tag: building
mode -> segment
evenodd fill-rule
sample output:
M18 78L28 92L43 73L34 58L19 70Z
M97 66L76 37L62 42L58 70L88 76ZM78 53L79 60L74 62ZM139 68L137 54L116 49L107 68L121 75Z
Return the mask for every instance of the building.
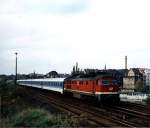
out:
M144 82L145 87L146 86L150 86L150 69L145 69L145 75L144 79L145 77Z
M139 86L143 86L144 84L144 69L138 68L132 68L128 71L127 76L126 75L123 79L123 88L126 89L130 89L134 90Z

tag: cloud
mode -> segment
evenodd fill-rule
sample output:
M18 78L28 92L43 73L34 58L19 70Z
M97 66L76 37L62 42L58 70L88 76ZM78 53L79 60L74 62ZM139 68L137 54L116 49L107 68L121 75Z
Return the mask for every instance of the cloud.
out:
M28 73L34 69L39 72L44 73L48 72L48 70L57 70L60 72L70 72L74 63L78 61L81 68L103 68L106 62L108 68L124 68L124 56L128 54L129 62L129 67L136 65L141 65L147 67L150 59L149 55L150 41L150 16L150 2L148 1L119 1L118 0L112 1L88 0L29 0L9 0L6 1L2 0L0 6L1 6L0 11L0 53L1 63L7 63L7 65L3 64L2 68L0 72L12 73L13 71L12 66L8 65L8 63L13 63L14 59L14 52L19 51L19 73Z

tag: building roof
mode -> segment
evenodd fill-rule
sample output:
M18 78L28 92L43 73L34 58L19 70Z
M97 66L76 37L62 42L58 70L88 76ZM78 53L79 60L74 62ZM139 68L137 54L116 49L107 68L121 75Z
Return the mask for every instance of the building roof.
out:
M133 68L129 69L132 70L135 74L135 75L139 74L137 75L143 75L142 70L140 72L140 68Z

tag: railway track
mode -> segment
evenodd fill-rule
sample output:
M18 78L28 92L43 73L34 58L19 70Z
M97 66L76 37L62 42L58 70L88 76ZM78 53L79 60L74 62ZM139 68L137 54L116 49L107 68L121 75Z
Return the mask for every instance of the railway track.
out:
M150 115L143 112L139 112L134 110L127 109L117 106L111 106L107 104L107 105L100 107L95 107L92 105L91 107L91 103L88 108L89 109L92 111L94 111L96 113L100 113L104 115L109 116L107 115L111 116L111 118L115 120L116 119L120 122L124 124L124 123L135 126L144 126L149 127L150 125L150 119L149 117ZM78 103L81 104L83 108L85 108L88 106L84 105L82 104L84 103ZM77 103L76 105L78 105Z
M42 98L43 100L47 100L47 102L52 103L56 105L61 107L62 108L66 110L66 108L69 113L70 113L70 112L80 117L82 116L83 117L88 118L86 119L90 122L93 122L98 126L108 127L113 126L119 126L134 127L132 126L135 124L131 123L124 121L117 120L111 117L111 118L107 115L105 116L101 114L97 113L96 112L92 110L92 111L88 108L83 107L78 105L76 105L71 102L68 103L60 101L61 100L56 100L55 98L49 97L42 94L40 94L38 98ZM105 112L106 114L106 111Z
M128 109L132 109L136 111L138 111L142 113L143 112L148 114L146 115L150 115L150 106L149 105L145 105L136 103L133 103L129 102L131 103L127 102L120 102L120 107L123 107Z
M142 126L149 127L150 125L148 122L150 122L149 117L148 119L146 115L144 115L146 113L142 113L143 114L143 117L141 117L141 113L140 112L133 110L128 111L122 107L118 106L104 106L100 108L90 104L83 101L78 100L73 98L64 97L61 95L55 95L51 93L47 92L44 92L40 90L38 90L38 95L35 93L34 97L35 99L46 103L52 105L62 111L63 111L70 114L69 115L75 118L82 119L82 118L86 119L88 123L94 125L92 126L111 127L115 126L130 127L137 127ZM32 93L33 89L31 89L30 95L33 97ZM144 120L144 124L143 122Z

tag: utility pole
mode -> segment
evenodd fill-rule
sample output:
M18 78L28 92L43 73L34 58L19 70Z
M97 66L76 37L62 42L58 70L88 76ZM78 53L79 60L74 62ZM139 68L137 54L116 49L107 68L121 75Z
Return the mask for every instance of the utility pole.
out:
M16 57L16 61L15 74L15 86L17 83L17 57L18 53L17 52L15 53Z

